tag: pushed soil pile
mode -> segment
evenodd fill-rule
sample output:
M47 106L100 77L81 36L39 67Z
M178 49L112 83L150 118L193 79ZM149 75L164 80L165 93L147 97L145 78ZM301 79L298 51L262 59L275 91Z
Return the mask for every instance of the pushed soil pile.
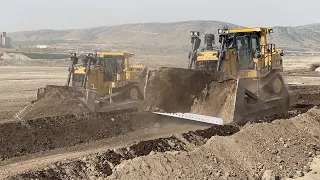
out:
M210 83L210 85L203 90L199 98L195 100L194 104L191 108L191 112L193 113L222 118L224 121L224 123L231 123L233 119L234 106L235 102L236 92L236 81L234 80L228 80L223 82L218 82L214 81Z
M278 179L286 177L294 177L302 175L310 170L307 165L316 155L320 155L320 109L311 109L307 113L289 120L277 121L267 124L264 123L248 125L239 132L231 136L223 137L213 137L204 145L187 152L172 153L166 152L125 161L116 167L110 179L194 179L199 179L199 177L207 179L259 179L270 174L270 179Z
M240 130L236 127L232 126L219 126L204 130L191 132L178 136L174 136L141 142L130 147L107 151L98 155L93 155L72 161L60 162L41 170L19 174L8 179L96 179L100 178L109 179L197 179L240 179L278 179L301 176L311 170L308 164L313 158L320 154L320 109L312 108L307 112L299 116L286 120L276 120L271 123L249 124Z
M178 68L159 68L159 69L152 71L148 82L146 88L145 98L142 104L142 110L151 111L176 112L191 112L200 112L203 114L217 115L222 115L225 113L217 112L213 112L212 108L209 113L205 110L199 110L204 106L206 106L207 100L207 96L211 93L208 100L215 101L210 104L220 104L216 106L217 110L222 107L228 107L221 104L226 104L227 96L232 96L232 94L226 94L225 88L233 90L233 83L236 84L236 80L229 76L221 72L214 72L194 70ZM193 106L195 99L200 99L196 104L194 108L190 108ZM213 99L211 98L217 94L219 98L216 100L217 96ZM223 90L221 93L213 91ZM205 92L209 87L209 93Z
M0 159L6 159L14 157L53 149L57 148L68 147L78 144L101 139L114 137L134 131L138 131L144 128L153 127L156 122L155 115L147 113L136 113L137 109L126 109L128 110L110 111L112 112L80 115L69 115L35 119L24 122L20 121L13 121L4 123L0 123Z
M114 170L123 162L127 160L130 161L135 158L143 156L153 155L157 153L172 151L178 152L181 151L187 151L199 145L203 145L204 144L199 142L205 142L205 138L215 136L213 135L225 136L233 134L239 131L238 127L227 125L225 126L214 126L211 128L204 130L191 131L187 133L183 133L182 136L174 136L139 142L128 147L112 150L108 150L104 152L77 160L71 161L59 162L45 169L34 172L27 172L10 177L7 179L90 179L107 178L112 175ZM141 165L145 167L145 164Z
M19 113L17 114L20 119L24 120L37 119L37 118L50 117L67 115L78 114L84 114L90 112L84 103L85 99L85 95L74 87L46 85L44 92L41 94L41 98L37 101L33 102L24 109Z

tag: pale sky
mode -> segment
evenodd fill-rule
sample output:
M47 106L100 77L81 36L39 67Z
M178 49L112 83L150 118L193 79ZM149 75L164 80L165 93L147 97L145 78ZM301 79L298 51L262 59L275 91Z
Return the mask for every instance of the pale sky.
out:
M227 22L245 26L273 26L277 25L292 26L314 23L320 23L320 0L226 0L128 0L0 0L0 31L8 31L6 32L43 29L70 29L131 23L160 22L169 22L193 20L214 20Z

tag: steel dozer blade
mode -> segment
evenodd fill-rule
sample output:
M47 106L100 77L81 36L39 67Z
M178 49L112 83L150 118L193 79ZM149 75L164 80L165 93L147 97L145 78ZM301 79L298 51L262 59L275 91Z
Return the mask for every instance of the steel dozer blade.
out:
M210 124L223 125L223 119L215 117L201 115L197 114L189 113L169 113L153 112L156 114L167 116L175 117L185 119L192 120L200 122L208 123Z
M50 91L55 89L55 90L59 91L59 89L63 89L72 91L76 91L84 93L84 90L82 88L66 86L52 85L45 85L47 86L39 87L37 88L36 97L36 101L42 98L49 92L50 92Z
M283 88L281 94L275 94L269 93L267 89L264 94L253 92L248 89L248 82L251 78L235 78L224 73L218 72L206 72L194 70L190 70L175 68L163 68L156 71L152 72L152 77L148 81L145 90L145 98L141 110L151 111L160 115L171 116L196 121L214 124L235 124L242 125L252 120L256 120L257 118L276 114L287 111L289 107L289 96L283 82L282 86Z
M287 91L284 86L283 92L278 95L268 97L270 98L265 98L259 97L255 94L246 89L246 78L239 78L237 82L237 90L232 122L242 125L246 123L250 120L254 120L254 119L277 114L287 112L289 108L289 95Z
M89 111L96 112L97 112L98 109L96 101L97 95L96 97L96 92L91 90L87 90L86 93L86 102L85 100L87 107L91 110Z
M85 101L86 105L90 110L90 111L95 113L98 112L106 112L116 110L128 109L137 107L140 102L140 100L128 100L113 102L111 102L102 98L98 96L97 97L96 91L92 90L85 90L86 95L86 99Z
M247 84L246 78L239 78L237 81L237 85L236 90L234 104L233 108L228 108L230 109L231 119L225 119L224 122L234 124L243 125L249 121L266 116L269 116L285 112L289 109L289 96L286 89L284 91L281 95L271 97L268 99L260 99L257 95L250 91L246 87L246 82ZM211 124L216 124L215 122ZM229 102L224 102L227 103Z
M260 117L272 115L286 111L282 109L286 106L285 102L288 100L285 100L286 96L280 97L276 97L266 100L262 100L258 98L255 94L246 89L246 78L240 78L237 80L237 84L236 91L234 101L232 106L227 113L231 115L229 120L225 115L226 120L219 117L207 116L214 112L202 114L197 114L195 110L194 113L175 113L155 112L153 113L161 115L176 117L184 119L197 121L212 124L221 125L226 123L230 123L234 124L243 125L249 121ZM228 103L227 101L223 103ZM214 101L214 99L211 100Z
M112 102L112 103L98 96L96 92L97 91L84 89L80 87L64 86L50 85L46 85L48 86L37 88L36 101L40 100L42 98L47 95L50 95L50 93L55 92L59 93L60 92L64 92L68 91L67 95L73 95L80 98L76 98L75 100L80 101L92 112L95 113L102 112L106 112L116 110L128 109L137 107L138 102L140 101L130 100L126 101ZM63 98L68 98L66 97L60 97ZM69 98L73 98L75 97L71 97Z

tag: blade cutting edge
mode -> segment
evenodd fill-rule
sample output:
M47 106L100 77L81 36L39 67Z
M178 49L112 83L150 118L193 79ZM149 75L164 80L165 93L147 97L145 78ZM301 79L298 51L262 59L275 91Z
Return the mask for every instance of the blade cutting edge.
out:
M213 124L219 125L223 125L223 119L216 117L202 115L191 113L167 113L157 112L153 112L153 113L161 115L175 117L185 119L197 121L202 122Z

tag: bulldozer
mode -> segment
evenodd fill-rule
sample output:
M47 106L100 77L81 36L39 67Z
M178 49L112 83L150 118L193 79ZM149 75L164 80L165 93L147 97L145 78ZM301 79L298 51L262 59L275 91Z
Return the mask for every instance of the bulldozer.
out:
M207 47L199 51L200 41L199 32L195 31L191 31L191 36L192 50L189 54L189 60L188 69L194 69L198 71L205 71L222 72L230 76L236 80L236 90L231 112L227 112L233 115L231 119L227 120L220 117L212 117L205 114L201 114L186 112L154 112L157 114L182 118L192 120L215 124L231 123L238 124L244 124L252 119L276 114L289 111L290 106L290 98L281 74L283 70L283 64L282 57L284 54L282 49L276 49L275 44L267 43L267 36L273 32L273 28L256 27L252 28L228 29L228 26L218 30L220 45L218 51L214 50L212 45L214 40L214 35L210 34L205 36ZM215 98L212 98L210 103L215 105Z
M67 87L74 87L85 94L85 102L88 108L93 112L103 112L105 106L110 106L110 104L116 104L116 102L129 100L131 102L143 100L143 93L145 81L145 78L148 68L140 63L134 64L129 63L130 58L134 57L134 53L122 52L103 52L99 53L86 53L80 57L75 53L71 53L71 63L68 72L68 76L66 84ZM40 87L37 92L37 100L40 99L45 91L45 87ZM81 58L81 64L79 61Z
M213 46L215 43L215 38L214 34L206 34L204 38L204 42L206 45L206 47L199 50L200 44L201 44L200 33L199 31L191 31L190 33L192 46L192 50L190 51L188 56L189 60L188 68L190 69L209 70L215 70L217 61L218 60L217 53L218 48Z

